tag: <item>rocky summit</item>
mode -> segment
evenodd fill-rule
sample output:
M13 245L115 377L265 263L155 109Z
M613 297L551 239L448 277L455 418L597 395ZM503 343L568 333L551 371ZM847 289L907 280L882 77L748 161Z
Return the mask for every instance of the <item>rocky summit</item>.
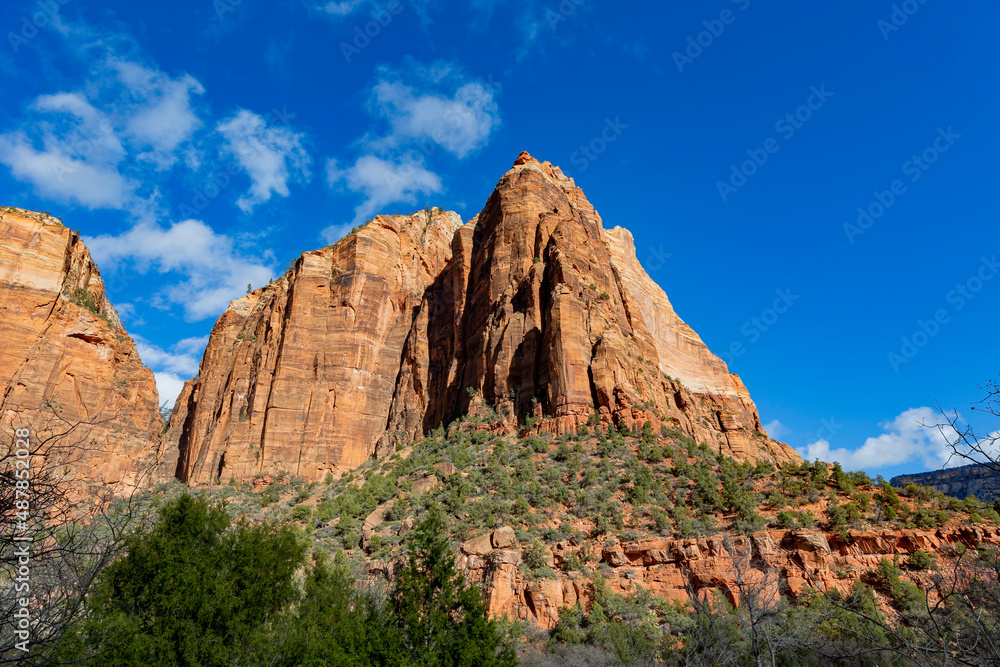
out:
M411 214L378 216L336 243L301 255L283 276L231 303L213 329L197 376L187 381L164 431L154 379L109 301L100 275L80 237L48 214L0 208L0 410L4 429L30 428L36 444L51 435L58 446L45 456L83 491L98 486L125 493L144 487L146 499L165 500L188 484L228 499L230 512L249 520L299 524L318 549L340 552L366 577L395 582L405 562L406 541L421 521L447 511L446 539L456 550L455 568L484 591L485 612L551 630L564 623L565 607L588 611L594 624L630 599L656 613L655 627L666 627L676 610L666 602L693 603L715 590L739 608L750 569L767 595L808 600L813 589L847 597L865 580L880 590L874 601L885 614L906 606L908 586L932 587L935 562L959 564L965 549L994 549L1000 542L1000 514L975 499L958 500L911 482L898 494L888 483L819 462L801 462L794 450L766 435L748 389L676 314L665 292L642 270L630 232L618 226L608 230L581 190L556 167L522 153L471 221L434 207ZM961 470L950 473L948 490L972 483ZM151 486L149 480L181 482Z
M187 383L177 403L167 436L162 471L194 485L231 480L245 482L284 471L313 482L402 448L431 429L465 414L496 415L501 429L566 433L589 421L673 427L736 459L799 460L794 451L764 434L758 412L745 386L675 313L667 297L638 264L631 234L620 226L607 230L580 188L557 167L522 153L475 217L464 224L456 213L431 208L409 215L380 215L336 244L302 255L284 276L231 304L215 325L198 376Z
M587 422L674 429L736 460L796 461L794 450L767 437L747 388L676 314L666 294L639 265L631 233L619 226L608 230L581 190L556 167L523 153L501 179L480 213L465 223L456 213L429 207L410 215L381 215L333 245L302 254L286 274L231 304L215 324L197 377L187 382L162 437L155 384L107 296L98 270L79 236L52 216L6 207L0 216L0 288L2 303L0 362L3 419L8 427L29 420L39 428L77 424L73 434L59 440L69 465L85 481L136 487L144 474L201 485L224 481L250 482L285 472L314 482L403 448L434 428L464 415L487 417L498 433L568 433Z

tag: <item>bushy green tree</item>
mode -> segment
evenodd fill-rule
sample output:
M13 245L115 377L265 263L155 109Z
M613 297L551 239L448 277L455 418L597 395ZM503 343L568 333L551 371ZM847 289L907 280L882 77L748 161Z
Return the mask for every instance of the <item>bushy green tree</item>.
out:
M481 593L477 588L468 585L455 568L455 558L448 541L448 532L439 513L433 512L414 530L406 564L397 578L391 594L391 604L406 653L415 667L503 667L517 665L513 650L504 644L504 636L498 624L487 617Z
M290 527L232 525L223 507L185 494L161 508L157 525L129 539L126 555L102 573L97 592L89 601L90 614L84 625L66 639L65 648L88 665L139 665L150 666L246 664L265 644L261 630L297 597L292 574L303 563L305 548Z
M409 658L402 653L401 635L396 628L390 609L373 589L358 590L345 559L339 558L330 563L320 557L305 580L302 600L287 619L286 629L279 628L276 633L286 637L276 667L365 667L379 665L408 665Z

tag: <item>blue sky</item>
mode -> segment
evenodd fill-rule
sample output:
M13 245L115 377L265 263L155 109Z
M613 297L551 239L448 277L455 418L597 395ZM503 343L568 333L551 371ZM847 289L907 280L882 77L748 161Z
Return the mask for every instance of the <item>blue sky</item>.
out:
M642 263L667 292L680 315L743 377L773 434L810 455L888 475L941 466L941 440L918 425L937 403L963 412L998 370L997 187L1000 1L982 0L802 4L789 1L722 0L675 3L581 0L372 1L368 0L175 0L169 3L69 0L7 1L0 10L0 70L5 102L0 108L0 203L51 211L86 237L133 335L167 395L194 372L206 335L228 301L276 276L299 252L325 245L371 214L443 206L471 218L521 149L563 167L582 186L606 223L633 231Z

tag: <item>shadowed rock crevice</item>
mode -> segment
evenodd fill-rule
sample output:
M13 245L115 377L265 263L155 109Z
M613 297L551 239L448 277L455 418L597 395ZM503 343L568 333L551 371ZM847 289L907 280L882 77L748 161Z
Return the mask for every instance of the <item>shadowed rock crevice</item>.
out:
M632 235L620 228L607 230L581 190L557 168L524 153L499 182L480 213L464 225L456 214L433 209L406 216L381 216L337 244L302 255L289 275L233 303L214 328L200 374L186 397L188 416L167 434L183 453L185 479L196 485L210 482L204 463L186 464L197 451L200 461L212 461L225 448L227 472L240 481L285 469L313 481L407 445L430 430L464 415L500 414L491 428L513 432L530 416L539 419L534 428L560 433L575 429L595 412L607 423L675 428L721 452L742 458L798 459L790 448L754 433L760 418L746 388L677 316L665 294L637 263Z

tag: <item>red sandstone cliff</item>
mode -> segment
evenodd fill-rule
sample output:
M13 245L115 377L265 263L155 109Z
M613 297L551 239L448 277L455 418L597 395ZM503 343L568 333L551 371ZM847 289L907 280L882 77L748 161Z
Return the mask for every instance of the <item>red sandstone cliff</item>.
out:
M403 446L424 432L468 412L498 411L512 430L528 416L539 418L538 429L571 430L597 410L605 422L667 424L735 458L798 459L793 450L762 435L758 413L744 385L674 312L664 292L641 270L630 233L618 227L608 231L582 191L556 167L523 153L498 184L481 213L464 225L455 213L436 212L380 217L335 245L303 255L289 273L271 285L234 302L215 325L198 377L184 388L171 422L165 471L195 485L234 478L241 482L282 469L312 481Z
M751 536L722 534L698 539L651 538L633 542L596 544L588 538L559 542L547 554L549 565L557 571L555 578L530 580L521 566L525 547L517 542L510 527L497 529L463 543L456 563L469 580L482 585L489 615L527 621L543 629L554 629L561 609L579 604L588 609L593 599L593 581L579 571L566 571L562 563L588 554L611 568L605 578L612 591L630 595L640 588L662 598L682 602L716 589L737 605L739 577L781 595L795 598L808 589L848 593L853 583L878 566L880 559L894 560L922 550L948 562L950 547L978 549L1000 546L1000 528L970 526L924 530L899 529L851 530L844 534L812 529L776 530L756 533ZM367 562L366 571L391 581L402 564L401 560ZM910 573L909 577L927 586L930 574Z
M105 295L104 283L86 247L75 233L50 216L11 208L0 209L0 428L9 435L12 428L31 428L33 447L40 437L66 432L65 436L54 440L49 463L67 464L72 478L85 485L97 484L114 485L125 491L139 485L155 464L159 442L160 421L154 375L140 360L134 344Z

